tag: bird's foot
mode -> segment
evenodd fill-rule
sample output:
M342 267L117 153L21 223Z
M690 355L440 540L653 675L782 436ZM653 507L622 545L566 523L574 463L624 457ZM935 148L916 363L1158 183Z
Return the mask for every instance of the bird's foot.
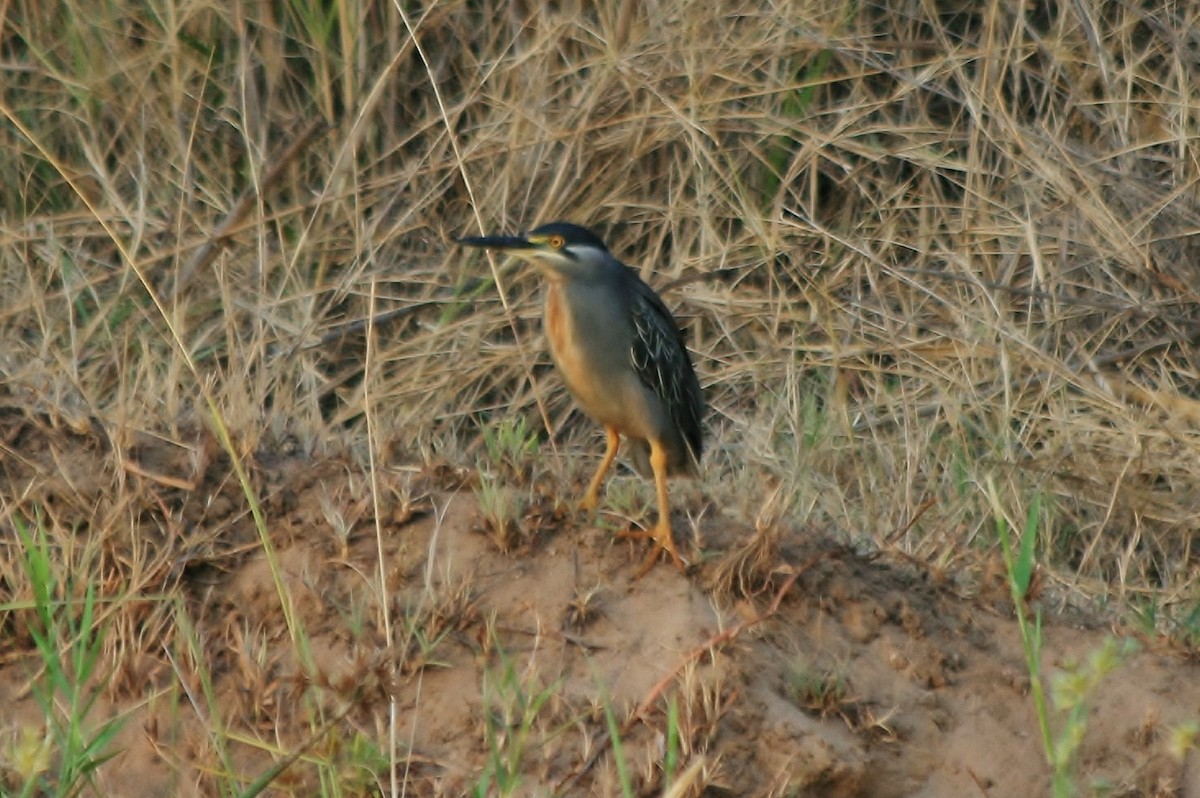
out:
M601 482L598 478L592 480L578 502L577 506L579 510L590 515L595 513L600 503L600 497L602 486Z
M636 530L627 530L616 534L617 538L632 539L651 539L651 548L647 556L634 575L634 581L638 580L651 570L658 560L661 553L667 553L681 574L685 569L685 564L676 550L671 533L670 523L661 521L650 531Z

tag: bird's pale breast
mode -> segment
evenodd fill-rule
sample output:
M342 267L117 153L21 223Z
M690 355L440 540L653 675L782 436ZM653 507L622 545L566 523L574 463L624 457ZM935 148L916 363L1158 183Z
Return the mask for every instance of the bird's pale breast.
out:
M563 289L559 281L547 280L544 317L546 334L553 359L567 387L583 411L601 423L618 429L622 434L645 438L648 430L629 427L630 419L644 419L648 414L639 406L644 402L643 391L633 374L608 374L598 368L602 359L596 356L594 350L605 347L606 330L574 329L575 321L567 310Z

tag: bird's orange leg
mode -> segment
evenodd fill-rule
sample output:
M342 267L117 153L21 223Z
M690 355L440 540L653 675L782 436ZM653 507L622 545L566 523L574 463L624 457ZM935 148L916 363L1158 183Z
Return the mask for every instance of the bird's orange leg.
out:
M619 434L615 428L606 426L606 451L598 469L591 481L587 490L580 504L580 508L589 511L594 510L598 504L599 492L606 474L617 456L620 441Z
M661 551L666 551L680 571L684 571L684 565L676 550L672 537L669 502L667 486L667 454L660 442L650 439L650 461L654 476L659 507L659 519L650 534L654 541L651 551L633 578L639 579L654 566Z

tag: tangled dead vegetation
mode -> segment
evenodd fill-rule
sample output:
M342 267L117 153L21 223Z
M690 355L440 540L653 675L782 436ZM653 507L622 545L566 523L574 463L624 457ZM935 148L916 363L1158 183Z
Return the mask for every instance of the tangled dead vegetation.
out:
M268 662L267 645L304 638L285 622L266 643L243 617L206 628L237 654L206 665L188 628L228 578L293 622L291 599L251 591L286 584L314 624L352 626L380 650L355 656L377 701L399 678L437 672L441 646L487 627L474 573L436 589L426 540L375 541L376 563L355 560L362 530L429 522L447 507L434 497L476 493L479 540L536 558L579 530L569 507L596 441L559 386L539 338L537 281L507 263L457 251L453 238L565 218L592 226L661 293L682 324L711 408L705 476L686 493L675 529L702 561L716 535L722 556L699 569L717 602L765 601L807 562L795 548L812 535L854 562L868 554L915 568L955 594L991 600L998 521L1037 543L1036 596L1049 607L1102 603L1141 632L1193 652L1200 638L1194 546L1200 514L1200 406L1194 349L1200 326L1197 107L1200 7L1119 3L981 4L775 2L611 4L601 9L480 2L238 8L196 0L165 16L155 6L119 1L67 21L51 5L17 1L0 16L0 149L0 523L14 532L0 555L0 666L33 650L17 528L45 529L61 559L60 599L98 596L113 697L219 666L276 703L244 705L250 726L275 723L289 702L275 691L303 655ZM804 682L807 703L898 740L887 702L867 703L834 662L816 662ZM780 740L805 725L768 696L720 713L741 685L697 701L696 741L717 726L775 718ZM417 585L432 592L401 607L341 583L334 612L323 606L310 555L353 564L364 584ZM551 615L584 636L621 600L592 573L574 576ZM613 530L646 516L638 482L616 479L582 558L596 568ZM955 663L892 650L896 670L937 690L955 678ZM870 757L833 744L802 753L857 786ZM763 763L731 752L692 760L692 776L713 785ZM847 616L846 639L865 645L884 622L917 639L898 608ZM268 552L300 541L312 547L288 582ZM342 671L317 679L308 662L299 687L352 694ZM520 446L495 453L483 431L521 424ZM454 780L410 750L409 770ZM583 703L552 707L563 717L583 717ZM322 706L313 730L345 708Z
M168 435L193 412L204 383L247 452L261 442L315 449L361 446L365 415L376 414L384 450L402 458L465 443L499 415L521 414L565 444L579 438L536 336L535 280L455 251L452 236L566 216L604 229L615 250L662 288L685 325L713 408L710 486L783 485L790 511L871 538L903 526L926 501L935 504L899 544L931 561L952 557L990 522L977 485L995 478L1014 520L1038 491L1048 496L1042 546L1065 582L1136 586L1189 585L1196 513L1196 245L1194 113L1178 93L1194 79L1189 11L1060 5L1021 15L999 4L952 11L902 3L866 4L850 14L818 3L748 4L649 14L629 4L591 16L555 9L511 17L484 3L451 11L437 3L414 19L387 5L339 22L355 54L325 41L304 62L282 57L286 42L313 32L200 10L173 32L135 6L118 13L131 24L86 29L105 70L78 70L90 100L80 106L52 69L22 73L9 83L7 115L38 94L59 98L5 136L4 206L28 215L6 215L4 371L10 405L49 413L64 422ZM50 17L23 6L11 54L29 57L21 42L57 42ZM175 61L142 54L135 42L190 41ZM202 54L238 41L252 42L249 59L212 62ZM41 58L62 68L67 45L46 45ZM187 136L165 108L188 109ZM159 297L165 317L146 304L147 290ZM296 129L298 117L328 124Z

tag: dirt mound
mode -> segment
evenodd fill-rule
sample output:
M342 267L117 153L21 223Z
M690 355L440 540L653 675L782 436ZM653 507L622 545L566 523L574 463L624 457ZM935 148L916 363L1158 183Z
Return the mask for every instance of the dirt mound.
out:
M118 664L96 716L125 715L115 757L98 769L99 785L118 795L212 794L222 775L244 781L284 762L273 784L297 795L320 785L304 756L347 757L346 785L368 791L394 777L412 795L462 795L484 784L503 794L620 795L623 778L639 793L723 795L1020 796L1047 793L1049 781L1020 637L1003 592L968 596L911 561L855 551L822 531L754 528L713 513L695 528L686 575L664 564L634 581L644 544L617 539L606 515L600 526L545 503L545 525L504 553L488 533L470 489L444 489L467 476L397 468L372 476L343 460L260 456L253 467L271 543L269 553L236 498L221 457L171 460L144 440L125 476L148 497L131 536L143 539L145 596L123 595L113 617L153 595L176 610L144 613L143 637L113 637L111 659ZM1192 719L1200 702L1200 668L1144 640L1106 679L1086 691L1091 708L1074 778L1125 795L1200 795L1194 763L1170 756L1170 730ZM56 508L56 525L100 498L117 451L98 439L69 436L57 445L25 439L23 460L8 464L6 493L35 495ZM1046 612L1043 663L1048 674L1084 662L1114 636L1105 626ZM29 647L7 653L0 676L6 735L36 722L40 713L27 687L38 671ZM18 642L31 614L14 611L5 626ZM186 461L194 471L170 484L166 475ZM214 727L229 735L214 746Z

